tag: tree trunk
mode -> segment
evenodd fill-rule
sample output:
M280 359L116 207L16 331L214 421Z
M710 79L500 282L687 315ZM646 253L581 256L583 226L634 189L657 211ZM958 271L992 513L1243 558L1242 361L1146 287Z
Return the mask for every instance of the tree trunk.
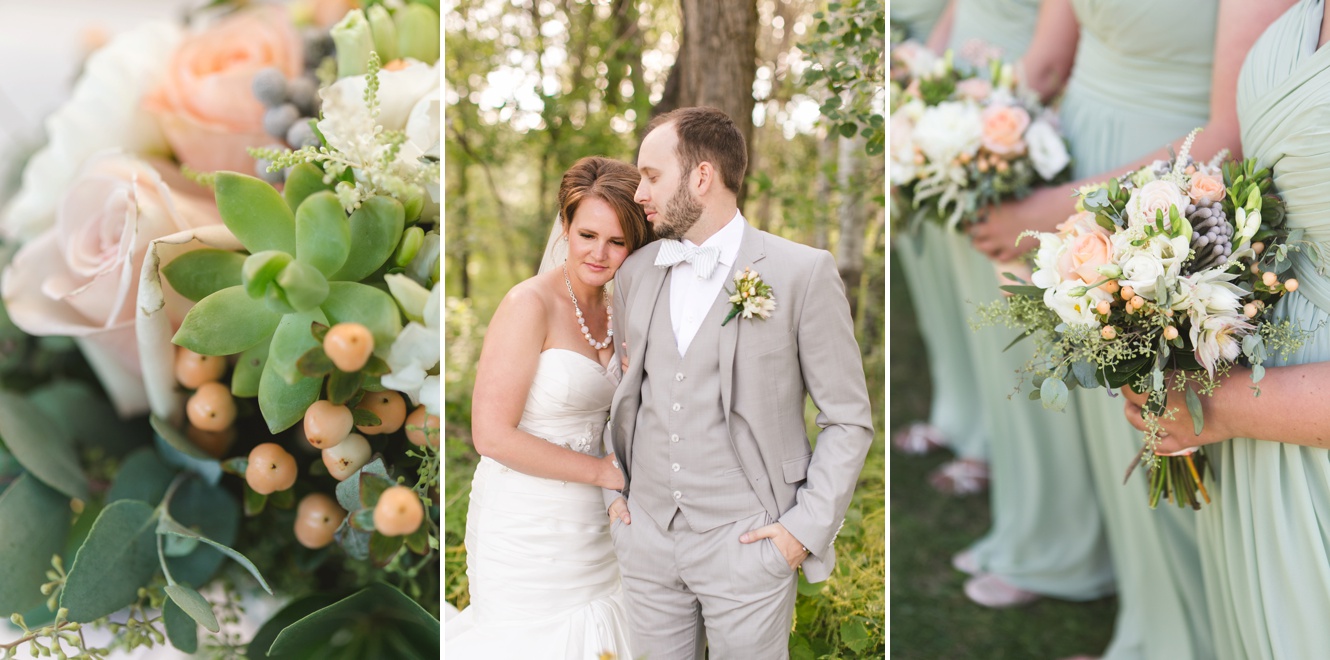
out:
M834 165L834 160L837 156L837 136L828 136L818 141L818 155L816 185L817 205L819 209L832 209L832 192L833 186L829 173ZM833 220L820 213L814 216L814 247L821 249L830 249L829 228Z
M837 146L839 150L837 180L837 186L840 192L840 202L837 208L839 231L838 249L836 254L838 270L846 286L847 294L852 306L852 314L857 314L858 290L864 266L864 244L867 221L863 208L863 196L861 171L865 145L864 138L857 136L853 138L839 138Z
M749 147L749 161L753 155L753 127L752 118L754 103L752 92L757 60L756 43L758 16L756 0L681 0L682 22L683 27L679 54L670 72L662 99L653 110L653 116L679 107L710 106L726 112L740 129ZM739 193L739 207L743 207L746 186Z
M467 167L454 163L454 167L458 173L454 178L453 192L448 196L452 204L446 226L450 235L449 245L456 245L456 264L460 288L461 299L470 299L469 263L470 259L469 233L469 207L467 177Z

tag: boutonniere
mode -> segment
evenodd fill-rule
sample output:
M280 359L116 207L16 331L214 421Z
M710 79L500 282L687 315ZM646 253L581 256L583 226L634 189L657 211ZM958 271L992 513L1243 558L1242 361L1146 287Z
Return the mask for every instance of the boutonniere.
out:
M738 315L749 320L755 316L761 319L768 319L776 306L771 286L765 283L758 274L748 266L742 272L734 274L735 291L726 290L730 295L731 309L721 325L723 326Z

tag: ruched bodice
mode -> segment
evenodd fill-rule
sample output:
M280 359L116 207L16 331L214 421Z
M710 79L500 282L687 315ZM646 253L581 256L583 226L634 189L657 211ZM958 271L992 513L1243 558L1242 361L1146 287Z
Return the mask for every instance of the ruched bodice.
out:
M617 382L617 370L609 371L588 357L572 350L555 348L540 353L537 370L530 388L519 426L521 430L585 454L602 455L602 439L610 405Z
M1258 659L1325 657L1330 644L1330 628L1323 623L1330 606L1330 451L1259 439L1237 438L1215 445L1220 457L1213 506L1203 509L1199 529L1206 590L1210 598L1219 658ZM1330 279L1321 273L1330 221L1330 49L1316 50L1323 13L1322 0L1302 0L1273 24L1251 49L1239 77L1237 98L1244 153L1273 169L1275 184L1287 203L1287 224L1307 230L1306 240L1321 242L1321 250L1305 249L1293 263L1302 287L1276 304L1275 320L1287 320L1311 333L1302 348L1288 356L1275 356L1274 365L1330 361Z

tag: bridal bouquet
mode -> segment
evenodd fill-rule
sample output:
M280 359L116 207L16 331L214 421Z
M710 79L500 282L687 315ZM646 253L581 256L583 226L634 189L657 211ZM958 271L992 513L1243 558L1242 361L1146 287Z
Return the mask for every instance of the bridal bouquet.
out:
M434 657L438 654L439 420L439 22L437 1L349 6L341 1L282 5L213 2L184 26L156 22L122 34L89 58L69 101L48 120L49 143L26 164L21 192L6 206L0 226L15 251L3 273L0 351L0 609L20 630L16 642L0 645L8 658L25 644L33 654L88 657L168 642L181 651L257 657ZM279 610L244 630L245 604L262 591ZM86 623L113 635L101 648L83 635Z
M1012 68L994 60L989 77L966 75L954 66L950 53L939 59L907 42L892 51L893 80L900 90L894 99L891 120L891 183L910 208L924 210L912 222L928 216L955 230L974 220L978 209L1008 199L1026 197L1034 186L1061 181L1069 175L1070 158L1053 113L1017 89Z
M1024 335L1041 334L1034 364L1038 389L1030 396L1057 410L1065 407L1070 387L1129 387L1150 395L1145 414L1149 428L1142 454L1150 468L1150 505L1155 507L1161 497L1199 509L1201 498L1210 501L1201 477L1205 467L1204 453L1175 457L1154 455L1154 448L1169 389L1186 390L1187 406L1199 434L1203 421L1198 394L1186 385L1190 380L1203 393L1213 392L1217 376L1239 361L1252 365L1254 382L1261 379L1268 350L1293 350L1300 337L1289 325L1267 320L1274 301L1299 285L1295 279L1280 280L1277 271L1291 246L1283 224L1282 202L1275 194L1269 169L1257 169L1254 160L1222 162L1224 153L1209 163L1195 163L1188 155L1193 133L1175 159L1157 162L1122 178L1080 190L1079 211L1052 233L1039 233L1031 283L1002 287L1015 295L989 308L1024 330ZM1164 372L1175 372L1170 384Z

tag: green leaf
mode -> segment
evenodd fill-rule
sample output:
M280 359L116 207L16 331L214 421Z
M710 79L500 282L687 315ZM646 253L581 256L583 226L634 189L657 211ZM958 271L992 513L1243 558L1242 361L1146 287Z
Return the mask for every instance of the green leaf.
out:
M296 213L296 232L297 246L295 254L297 259L317 269L324 275L331 275L339 270L350 254L351 241L350 228L345 211L333 192L315 192L302 202Z
M175 469L162 460L155 450L150 447L145 447L130 454L123 462L106 496L107 503L123 500L136 500L155 506L160 502L176 473Z
M0 390L0 437L16 461L42 482L71 497L85 501L89 500L87 480L80 467L72 440L62 428L43 413L33 407L21 396Z
M852 621L845 621L841 623L840 632L841 641L854 650L861 652L866 644L871 641L868 631L862 622L854 620Z
M402 330L401 312L392 296L383 290L363 284L346 282L332 282L327 300L321 306L330 324L349 322L360 323L370 331L375 343L375 353L385 355L393 342Z
M356 475L339 483L335 489L336 498L339 504L344 510L353 512L360 509L360 475L366 473L379 475L387 478L387 473L382 458L375 458L359 470Z
M150 415L149 420L159 440L158 447L164 460L169 464L196 473L211 483L216 483L220 478L222 470L217 460L193 444L184 433L154 415Z
M404 542L408 549L412 552L419 555L425 555L428 550L428 536L427 525L422 524L417 530L404 538ZM801 589L800 593L802 594L802 586L807 581L801 581Z
M321 345L315 345L305 352L296 362L296 368L301 375L312 378L321 378L333 372L335 367L331 360L323 349Z
M373 513L372 509L362 509L350 514L347 518L347 520L352 528L361 532L370 533L374 531L373 517Z
M271 433L275 434L287 429L302 420L306 410L318 398L322 385L321 379L300 377L295 383L288 383L273 366L272 359L265 364L260 381L258 396L261 412Z
M1065 409L1068 401L1069 394L1067 386L1062 380L1058 378L1051 377L1046 379L1040 387L1040 398L1045 409L1060 411Z
M263 341L240 354L232 374L231 385L232 395L239 397L256 397L258 393L261 375L268 357L271 341Z
M305 312L316 308L328 297L329 283L322 273L312 266L298 260L292 262L285 267L274 282L277 286L282 300L296 311Z
M21 474L0 496L0 613L24 612L42 604L46 599L40 592L46 570L50 567L52 556L61 552L72 515L70 510L68 497L47 486L30 474Z
M175 648L183 652L192 654L196 652L198 647L197 638L197 623L184 610L170 598L163 606L162 613L168 639Z
M373 273L389 259L398 244L404 225L404 210L401 204L390 197L376 196L367 200L349 218L351 244L356 248L348 257L345 264L328 279L334 280L358 282Z
M190 538L194 538L215 548L234 560L247 570L269 594L274 593L253 563L241 553L227 546L195 532L181 525L167 516L163 516L159 521L157 528L157 534L171 534Z
M297 364L301 357L311 349L319 346L308 330L312 322L327 323L327 317L317 308L308 312L285 315L274 333L270 346L267 369L272 369L290 385L308 377L302 373Z
M143 418L122 420L104 395L80 380L57 380L28 392L27 399L29 403L39 409L64 430L77 446L88 448L96 447L113 456L119 457L147 444L151 437L151 431ZM79 414L68 414L76 410Z
M1028 297L1041 298L1044 294L1044 289L1031 285L1001 285L1000 289L1009 293Z
M298 599L285 606L261 626L247 646L247 656L255 660L266 660L270 658L277 660L277 656L269 656L267 652L279 633L293 623L336 602L338 598L328 594L319 593ZM320 652L322 647L314 646L283 657L288 658L298 658L302 660L318 660L323 657Z
M339 526L334 535L335 540L342 549L352 558L363 561L368 559L369 551L370 533L355 529L349 524L352 516L348 516Z
M369 549L369 558L372 564L380 568L386 566L402 548L404 544L404 536L387 536L376 531L371 534Z
M121 500L110 504L99 515L87 539L77 553L60 598L60 605L68 609L68 620L87 623L110 614L134 602L139 588L147 585L159 568L153 526L156 515L152 507L139 501Z
M336 637L335 633L342 630L357 630L372 636L397 637L404 645L395 656L402 657L408 654L423 658L436 658L440 656L440 623L413 600L396 589L380 583L374 583L353 595L302 618L280 632L269 650L269 656L301 652L308 649L330 645Z
M266 295L270 284L274 282L282 271L293 261L293 256L285 252L273 250L254 253L245 259L242 270L242 282L246 292L250 298L261 299Z
M337 405L345 405L360 389L364 380L363 372L346 373L334 368L329 375L328 384L328 400Z
M172 584L165 587L165 591L168 597L196 622L211 632L215 633L220 631L220 627L210 604L194 589L177 584Z
M1193 422L1194 435L1199 436L1203 430L1204 424L1203 409L1197 393L1190 387L1186 387L1186 405Z
M162 274L173 289L189 300L197 302L219 290L241 284L241 270L246 258L243 254L226 250L212 249L199 249L182 254L161 269Z
M183 483L170 503L170 512L172 520L182 526L195 530L198 534L224 546L230 546L236 542L241 520L241 512L235 496L219 485L210 485L198 479ZM167 564L176 581L191 585L202 585L208 583L217 572L224 560L223 554L213 547L198 545L194 550L181 557L168 559Z
M361 507L372 508L377 504L379 498L384 491L395 484L393 480L382 475L361 471L359 477L361 482L360 497L359 496Z
M247 295L243 287L235 286L214 293L196 304L189 312L172 340L176 344L205 355L221 356L244 352L270 337L280 321L281 317Z
M244 486L244 513L246 517L253 517L258 515L264 510L269 495L261 494L255 491L246 483Z
M352 408L354 426L376 426L382 423L382 421L377 414L367 409L361 408Z
M270 502L275 508L284 509L292 509L295 505L295 496L294 489L289 488L285 490L275 492L269 495Z
M323 182L324 172L318 167L310 163L302 163L291 168L284 184L283 196L289 208L294 214L307 197L319 192L333 190L332 186Z
M257 178L232 172L218 172L214 185L218 210L224 223L251 253L267 250L279 250L294 255L296 248L294 215L286 203L273 187Z

